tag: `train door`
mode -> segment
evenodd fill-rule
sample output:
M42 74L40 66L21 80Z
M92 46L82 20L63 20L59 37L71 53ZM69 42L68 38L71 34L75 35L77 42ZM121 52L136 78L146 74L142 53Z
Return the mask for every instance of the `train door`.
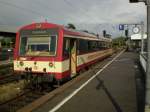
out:
M70 42L70 65L71 73L71 77L75 76L76 75L77 65L77 40L75 39L71 39Z

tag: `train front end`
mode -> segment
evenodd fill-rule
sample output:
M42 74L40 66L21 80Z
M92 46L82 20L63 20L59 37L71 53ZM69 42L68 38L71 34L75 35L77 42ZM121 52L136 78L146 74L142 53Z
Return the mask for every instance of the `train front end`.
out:
M59 44L61 44L62 40L61 38L62 32L59 31L60 28L57 26L53 24L43 23L36 23L38 24L33 24L26 26L19 30L18 34L17 32L15 51L14 52L14 71L20 73L25 73L35 75L40 75L42 78L44 74L47 77L55 77L56 79L60 79L59 74L61 74L62 70L61 71L62 66L61 61L62 50Z

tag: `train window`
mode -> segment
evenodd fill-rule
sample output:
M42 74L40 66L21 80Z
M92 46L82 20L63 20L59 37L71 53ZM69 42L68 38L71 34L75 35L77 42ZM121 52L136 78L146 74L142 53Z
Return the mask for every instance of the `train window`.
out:
M101 49L103 49L103 42L99 41L98 44L99 51Z
M105 42L103 42L103 48L106 49L107 47L107 43Z
M55 55L56 49L56 43L57 45L56 39L57 41L56 36L51 36L50 41L50 55Z
M101 49L99 47L99 43L100 42L96 41L96 50L97 50Z
M70 47L70 42L68 38L64 38L63 49L63 56L68 58L69 57Z
M88 41L87 40L79 39L78 42L78 46L79 54L85 53L88 52Z
M102 49L105 49L105 42L102 42Z
M88 41L88 50L91 51L92 51L92 45L91 41Z
M96 51L97 49L97 42L95 41L88 41L88 47L89 51Z
M94 48L93 47L94 51L97 51L98 49L98 45L97 41L95 41L93 42L94 46L93 44Z
M20 55L25 55L26 51L27 38L28 37L21 37L20 48Z
M40 36L31 36L27 37L21 37L20 50L20 55L24 55L35 56L52 56L56 54L56 50L57 38L56 36L42 36L44 37Z

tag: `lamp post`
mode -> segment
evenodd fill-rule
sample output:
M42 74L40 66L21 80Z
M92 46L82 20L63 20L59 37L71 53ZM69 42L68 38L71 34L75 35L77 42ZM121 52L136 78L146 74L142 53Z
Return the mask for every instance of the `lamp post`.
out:
M141 25L141 52L143 55L144 49L144 22L142 20Z

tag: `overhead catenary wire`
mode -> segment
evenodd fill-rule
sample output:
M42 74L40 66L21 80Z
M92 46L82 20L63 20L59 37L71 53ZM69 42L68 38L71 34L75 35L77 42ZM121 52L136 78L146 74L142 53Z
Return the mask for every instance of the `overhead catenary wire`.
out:
M99 30L100 32L101 30L105 30L100 27L102 25L102 23L98 23L98 25L95 28L92 29L96 29L97 31ZM118 29L116 27L118 26L113 24L109 24L110 25L110 27L113 32L112 33L114 33L114 30ZM81 2L87 6L91 5L91 4L89 4L89 2L87 2L87 0L83 0L79 2ZM98 3L97 4L99 4L99 1L97 1ZM85 11L86 11L86 10ZM115 27L114 27L115 26ZM97 29L96 28L97 28Z
M11 6L9 7L14 7L21 10L22 11L24 11L28 13L31 13L38 16L43 17L41 16L45 17L43 15L45 14L37 11L35 11L29 8L25 8L15 4L8 2L4 1L0 1L1 4L0 4L1 6L3 4L4 5ZM58 13L62 15L64 15L59 12L61 11L55 11L57 12L56 15ZM56 18L53 17L55 16L51 16L51 18L56 19L58 19L58 17ZM52 8L48 7L46 8L48 8L52 10L54 10ZM35 3L36 3L36 2L35 1ZM44 6L45 6L45 5L44 4ZM54 13L53 12L53 14L54 14ZM69 17L70 19L70 16Z
M29 13L35 14L39 16L43 16L44 13L38 12L34 10L30 9L28 8L30 7L26 8L22 7L18 5L10 3L11 2L1 1L0 2L1 3L4 5L10 5L8 6L14 7L18 9L20 9ZM74 5L71 4L73 3L71 3L66 0L64 0L65 3L72 7L73 6L74 8ZM48 7L46 8L48 8L52 10L54 10L52 8ZM57 11L55 12L59 13L61 12ZM89 17L89 15L85 15L87 16ZM86 13L83 14L84 16L85 14ZM36 2L35 1L35 3L36 3ZM46 5L45 4L45 6L46 6Z
M0 5L1 4L9 6L14 7L21 10L22 11L24 11L28 13L31 13L40 17L46 17L44 15L45 15L43 11L43 13L38 11L36 11L32 9L29 8L31 7L26 8L22 7L19 5L12 3L11 3L7 1L0 1ZM42 2L37 1L34 3L40 2L38 3L43 4L41 5L47 9L51 9L47 11L49 11L54 12L55 10L56 14L55 13L51 13L56 16L51 16L49 17L53 19L56 20L54 19L59 19L59 17L57 17L58 13L63 16L64 14L60 11L48 6L48 5ZM88 20L92 22L90 23L94 23L95 17L93 17L87 14L87 11L83 8L78 8L78 10L79 10L81 14L88 18L91 18ZM65 4L74 10L76 10L77 9L76 6L69 1L67 0L63 0ZM72 19L76 19L76 17L79 17L77 16L72 17L67 15L65 16ZM78 21L79 23L83 20L79 19L77 19L80 20ZM98 25L97 28L99 27ZM96 27L95 29L97 30ZM44 18L46 19L48 18Z
M55 12L57 12L57 14L60 13L58 14L65 15L59 12L62 10L59 10L59 11L48 6L42 2L40 2L38 1L38 2L48 9L53 10ZM73 4L66 0L63 0L65 4L74 10L75 9L76 11L76 8ZM89 15L87 15L85 11L84 13L82 9L82 16L83 15L87 17L87 18L91 18L91 20L95 19L93 18ZM66 16L70 18L70 17L73 19L77 17L77 16L72 17L73 16ZM81 20L80 18L78 22L81 22ZM36 4L37 2L37 1L35 2ZM82 8L77 8L80 9L81 9ZM42 0L40 0L40 1L41 1ZM80 11L81 11L81 10L80 10Z
M42 15L42 14L36 11L32 10L28 8L24 8L19 6L15 4L10 3L5 1L0 1L0 3L3 3L1 4L6 5L17 8L18 9L22 9L24 11L28 11L26 12L34 14L38 15Z
M87 11L83 11L83 7L82 9L80 8L78 8L79 11L80 9L81 14L88 18L90 18L92 19L88 21L94 22L91 20L96 19L87 14ZM69 1L67 0L63 0L66 4L67 5L72 8L74 9L78 9ZM81 21L81 20L80 19L80 21Z
M72 16L65 14L64 13L63 15L62 10L58 10L53 8L48 5L43 3L44 2L39 2L44 0L38 0L40 1L36 0L35 4L36 3L38 3L38 2L43 5L44 8L49 9L51 10L48 10L53 12L54 15L54 13L57 14L58 17L58 14L62 16L69 17L67 18L73 19L77 16L71 15Z
M90 22L95 24L95 27L93 27L93 30L95 30L96 33L99 33L102 29L99 27L99 24L96 26L95 22L93 20L97 21L97 19L95 19L95 17L91 16L89 14L88 15L86 9L83 8L81 9L81 8L79 8L82 13L82 15L86 16L87 18L90 18L90 20L89 20ZM65 3L72 7L71 8L74 8L75 9L76 7L70 1L67 0L63 0ZM82 2L83 4L87 4L87 2L86 3L83 3L83 1ZM84 2L85 2L85 1Z
M93 17L92 17L89 15L88 15L86 10L83 10L83 8L81 9L82 8L78 8L78 11L79 9L82 14L83 15L88 18L90 18L90 20L88 20L92 23L96 23L92 20L98 21ZM63 0L66 4L67 5L73 9L77 9L71 2L67 0ZM79 24L81 21L82 20L79 20ZM92 29L95 30L95 28ZM97 25L96 27L98 27ZM96 31L96 33L97 33L97 32Z
M44 17L44 13L39 12L31 9L29 7L27 8L22 7L18 5L8 2L4 1L0 1L0 5L3 5L1 4L6 5L12 7L14 7L18 9L21 9L21 11L25 11L25 12L33 14L40 17ZM52 17L50 18L57 19L53 17Z

